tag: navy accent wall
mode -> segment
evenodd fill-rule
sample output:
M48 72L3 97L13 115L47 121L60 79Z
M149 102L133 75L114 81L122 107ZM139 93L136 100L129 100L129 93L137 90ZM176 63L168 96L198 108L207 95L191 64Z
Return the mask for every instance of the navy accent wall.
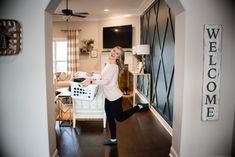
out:
M164 0L156 0L141 16L141 44L150 44L151 54L146 57L146 72L151 73L151 86L152 84L151 91L152 91L151 98L151 102L154 108L167 122L172 127L173 109L173 98L174 76L174 52L175 40L174 33L175 19L173 14L170 9L167 5Z

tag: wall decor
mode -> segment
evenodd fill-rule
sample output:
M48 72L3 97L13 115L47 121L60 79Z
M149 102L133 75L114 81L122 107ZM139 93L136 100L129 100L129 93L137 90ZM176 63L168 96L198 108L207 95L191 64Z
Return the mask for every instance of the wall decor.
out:
M81 47L81 52L86 52L84 53L88 52L87 53L91 52L92 48L93 50L94 44L94 39L86 39L88 40L85 39L81 41L82 49Z
M219 111L220 89L220 81L221 71L222 43L222 25L218 24L219 25L207 24L205 25L204 26L204 51L203 49L204 54L204 58L203 63L204 61L203 78L203 85L202 106L202 113L201 117L203 121L216 120L218 120L219 116Z
M91 58L97 58L98 57L98 53L97 50L93 49L90 54L91 56Z
M0 19L0 55L13 55L17 54L21 51L22 47L21 48L22 42L22 31L20 23L18 21L9 19Z

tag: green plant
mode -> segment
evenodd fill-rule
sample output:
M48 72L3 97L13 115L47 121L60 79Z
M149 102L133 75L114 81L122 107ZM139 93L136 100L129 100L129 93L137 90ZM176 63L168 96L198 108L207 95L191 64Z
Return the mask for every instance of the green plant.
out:
M85 39L81 41L82 46L81 51L84 52L89 52L93 49L94 39L86 39L85 41Z

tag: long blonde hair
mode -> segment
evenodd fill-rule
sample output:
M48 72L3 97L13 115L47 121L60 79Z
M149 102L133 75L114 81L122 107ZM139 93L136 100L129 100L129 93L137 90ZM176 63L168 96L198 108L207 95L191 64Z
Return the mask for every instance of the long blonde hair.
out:
M123 48L119 46L114 47L117 48L119 51L120 49L120 53L121 52L119 56L116 60L116 64L118 65L119 69L119 74L122 74L124 72L124 68L125 54Z

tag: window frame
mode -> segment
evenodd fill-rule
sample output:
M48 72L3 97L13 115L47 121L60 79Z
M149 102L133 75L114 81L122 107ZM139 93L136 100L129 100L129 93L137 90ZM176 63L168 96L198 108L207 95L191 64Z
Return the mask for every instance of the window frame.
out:
M68 63L67 58L65 60L57 59L57 52L58 54L57 48L58 48L57 44L60 42L66 42L66 50L65 50L66 52L67 53L67 39L65 38L55 38L57 39L53 39L53 46L52 44L53 48L53 73L60 72L66 72L67 74L67 69ZM59 69L58 71L58 63L66 63L66 67L65 70L61 70ZM66 53L66 56L68 55Z

